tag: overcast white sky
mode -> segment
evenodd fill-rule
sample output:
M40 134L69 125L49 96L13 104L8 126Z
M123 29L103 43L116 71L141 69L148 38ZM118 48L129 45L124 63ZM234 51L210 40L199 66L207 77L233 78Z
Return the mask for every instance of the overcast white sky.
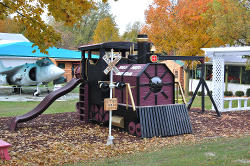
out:
M153 1L154 0L119 0L115 2L114 0L109 0L111 7L111 13L116 17L115 20L118 26L120 34L124 34L122 33L126 30L126 26L130 23L134 23L135 21L139 21L143 23L145 23L145 19L144 12Z
M110 3L111 9L111 13L115 16L115 20L119 29L121 36L126 29L126 26L130 23L135 23L133 22L140 21L141 23L145 23L145 17L144 13L147 8L148 10L148 6L153 3L153 0L120 0L116 1L112 0L107 1ZM46 13L42 15L42 17L45 21L49 21L48 20L46 17Z

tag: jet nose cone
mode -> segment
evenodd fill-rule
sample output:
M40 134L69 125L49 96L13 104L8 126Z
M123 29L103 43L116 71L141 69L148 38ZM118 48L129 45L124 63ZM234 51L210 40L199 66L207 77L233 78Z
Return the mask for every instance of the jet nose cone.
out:
M49 70L50 77L54 78L52 79L57 79L58 78L63 74L66 72L62 69L54 65L50 65Z

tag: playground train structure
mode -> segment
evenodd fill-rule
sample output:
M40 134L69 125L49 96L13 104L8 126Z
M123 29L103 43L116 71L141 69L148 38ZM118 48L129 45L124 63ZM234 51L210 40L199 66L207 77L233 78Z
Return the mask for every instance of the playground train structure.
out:
M154 53L155 50L153 44L147 41L147 35L138 35L138 39L137 43L131 42L109 42L91 45L82 46L78 49L82 52L82 59L80 65L75 73L76 78L74 78L63 87L52 92L45 97L35 108L23 115L15 117L11 120L10 127L10 131L16 130L17 124L31 120L39 116L57 99L71 91L79 85L79 100L76 104L76 109L80 120L87 123L91 122L106 125L109 121L109 111L104 110L104 99L109 98L111 95L117 99L117 109L112 112L112 125L123 129L131 134L144 138L148 138L156 136L161 137L192 133L192 128L188 112L200 87L202 92L201 109L203 113L205 110L205 88L218 116L221 116L214 101L207 85L204 79L204 57L170 56L163 56ZM176 104L175 101L175 86L175 80L174 75L166 65L157 61L158 58L162 60L195 60L201 62L201 75L200 80L193 95L188 104ZM115 89L113 94L109 92L110 84L110 78L112 78L115 85ZM110 58L110 52L115 53L115 58L113 62ZM114 72L113 75L108 73L112 68Z
M158 56L154 53L154 45L147 41L147 35L138 35L138 43L128 42L111 42L82 46L78 49L82 52L81 66L76 73L77 78L84 80L80 85L79 92L79 102L76 103L76 108L81 121L98 123L106 125L109 121L109 111L104 111L104 99L109 97L110 93L109 88L109 75L103 72L108 66L103 57L113 51L121 56L121 60L116 65L118 72L114 73L113 80L116 86L113 95L118 101L118 109L112 112L112 125L122 128L132 134L140 137L169 136L192 133L192 129L187 109L185 104L175 104L175 80L174 75L171 71L165 64L154 62Z

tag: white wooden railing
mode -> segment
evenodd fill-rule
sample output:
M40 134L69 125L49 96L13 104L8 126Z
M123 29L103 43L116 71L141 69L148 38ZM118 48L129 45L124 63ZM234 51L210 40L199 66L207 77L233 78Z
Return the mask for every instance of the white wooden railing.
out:
M227 97L223 99L225 100L223 101L229 101L229 106L228 108L224 108L223 111L223 112L230 111L245 110L250 110L250 106L247 106L248 99L249 101L250 99L249 97ZM235 99L236 100L238 101L238 107L232 107L232 103ZM241 103L243 100L244 102L243 107Z

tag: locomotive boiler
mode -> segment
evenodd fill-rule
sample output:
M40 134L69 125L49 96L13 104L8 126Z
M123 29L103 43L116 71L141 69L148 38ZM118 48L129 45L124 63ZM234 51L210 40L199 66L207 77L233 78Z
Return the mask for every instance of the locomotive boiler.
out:
M114 111L113 110L112 125L122 128L132 134L141 137L168 136L191 133L192 129L186 107L184 104L175 104L175 100L174 75L165 64L154 62L153 58L155 56L152 43L148 42L146 35L138 35L138 43L128 42L109 42L91 45L82 46L78 49L82 52L81 70L80 75L86 81L80 85L79 101L76 106L78 112L81 120L88 122L94 122L106 124L109 120L109 116L108 111L104 111L104 99L109 97L109 76L103 72L108 66L103 57L105 55L109 54L112 50L116 53L121 55L121 59L116 66L119 71L114 74L113 81L115 82L116 86L113 96L118 99L118 110Z

